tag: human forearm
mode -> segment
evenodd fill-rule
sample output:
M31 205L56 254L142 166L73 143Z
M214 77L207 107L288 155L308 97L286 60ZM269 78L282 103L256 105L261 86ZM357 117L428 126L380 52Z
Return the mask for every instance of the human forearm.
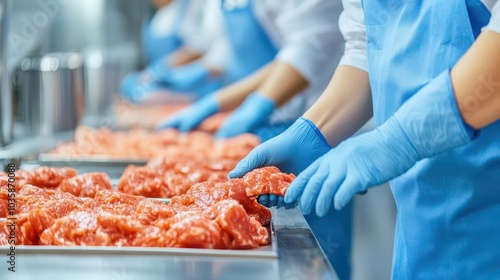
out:
M216 94L216 98L219 102L221 111L228 111L232 110L236 108L253 92L259 88L262 83L273 69L274 65L270 63L248 77L244 79L226 87L220 90Z
M320 130L327 140L330 145L334 147L347 138L351 136L369 120L373 114L371 95L368 73L350 66L339 66L336 71L329 85L319 99L304 115L305 118L311 120Z
M169 63L171 67L176 67L184 65L192 62L202 57L203 53L197 51L193 51L185 48L181 48L172 54L169 59Z
M458 104L461 115L465 122L476 129L482 128L500 119L500 35L496 32L485 30L478 38L469 51L465 54L451 71L451 77L456 99Z
M309 83L295 68L284 62L276 61L272 70L262 83L257 90L258 92L274 101L277 107L283 105L306 88Z

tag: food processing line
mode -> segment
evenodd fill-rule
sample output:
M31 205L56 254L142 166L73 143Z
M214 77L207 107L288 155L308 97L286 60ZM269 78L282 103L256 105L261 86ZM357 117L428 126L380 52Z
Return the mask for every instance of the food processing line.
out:
M147 1L141 4L136 1L97 0L87 1L84 8L81 1L56 1L58 11L48 19L57 23L40 26L37 35L13 55L12 45L8 43L8 35L16 31L15 19L39 12L31 0L0 0L0 133L0 162L2 169L10 162L16 163L17 168L30 169L42 165L75 167L79 174L94 171L107 172L115 183L128 164L144 164L144 162L94 159L79 161L54 159L43 155L61 141L71 140L76 126L87 118L88 123L113 128L113 118L109 116L111 104L122 72L132 69L138 59L130 53L138 50L118 37L115 45L131 46L117 50L101 44L89 44L84 47L68 40L67 47L60 46L66 41L54 35L60 33L63 26L75 18L64 14L77 11L82 12L85 7L99 11L92 15L100 19L114 13L128 15L126 23L130 30L139 30L141 15L148 12ZM111 280L118 279L272 279L337 279L334 269L330 265L299 209L272 209L272 241L270 246L253 250L228 250L98 247L66 247L54 248L16 247L15 272L9 271L8 255L10 248L0 245L0 279L18 279L23 280L38 279L102 279ZM102 23L112 29L121 21L111 23ZM122 63L123 56L129 58L128 62ZM87 38L88 41L100 41L94 38ZM65 100L60 105L56 100ZM51 38L49 43L43 38ZM93 32L99 31L98 25Z

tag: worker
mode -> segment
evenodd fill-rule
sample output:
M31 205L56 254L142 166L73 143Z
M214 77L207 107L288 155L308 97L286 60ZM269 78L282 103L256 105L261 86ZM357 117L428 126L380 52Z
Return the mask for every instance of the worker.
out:
M300 198L300 207L305 214L314 211L322 216L333 206L339 210L346 206L355 194L390 180L398 211L395 240L392 279L497 279L500 275L500 251L492 244L500 244L500 184L500 4L495 1L422 1L344 0L344 10L339 24L347 42L345 54L327 89L310 110L284 133L257 147L230 172L230 178L239 177L252 169L266 165L275 165L284 169L305 169L290 186L280 203L291 203ZM347 139L373 112L378 126L377 130Z
M231 58L226 67L227 75L234 83L206 96L188 108L164 121L159 128L177 128L184 132L194 129L204 120L217 112L234 110L222 125L216 134L217 138L226 138L249 132L255 133L264 141L278 134L288 127L315 101L326 86L338 62L332 57L339 56L344 43L338 30L337 22L331 18L338 16L342 9L341 2L326 0L295 1L290 0L282 1L251 0L246 1L217 0L208 3L209 9L213 9L221 14L231 49ZM352 210L347 206L343 212L331 211L328 219L319 219L315 214L307 215L306 219L321 245L328 254L329 259L341 279L350 279L351 222ZM274 201L269 201L268 196L261 196L258 201L265 205L271 205ZM335 226L335 234L325 230Z
M200 96L221 87L222 81L220 77L224 61L223 56L227 48L222 38L219 42L214 42L210 37L220 32L211 27L205 27L204 12L205 0L152 0L152 4L157 10L152 19L146 21L143 28L143 45L149 65L144 71L132 73L123 80L120 89L122 96L134 103L142 103L151 95L166 90L179 93L193 93Z
M197 39L192 34L198 34L200 28L203 11L203 1L195 0L150 0L156 11L153 17L144 21L142 32L142 39L145 56L149 63L155 62L169 55L179 51L193 43L192 41Z

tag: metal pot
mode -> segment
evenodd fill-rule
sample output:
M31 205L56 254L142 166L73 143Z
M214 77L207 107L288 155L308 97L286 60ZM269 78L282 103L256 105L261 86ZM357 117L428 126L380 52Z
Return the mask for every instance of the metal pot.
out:
M80 54L71 52L67 53L52 53L41 55L36 55L25 58L22 62L17 74L18 91L20 100L19 105L19 116L27 131L27 136L52 136L58 132L74 130L80 122L83 116L85 105L83 73L83 60Z

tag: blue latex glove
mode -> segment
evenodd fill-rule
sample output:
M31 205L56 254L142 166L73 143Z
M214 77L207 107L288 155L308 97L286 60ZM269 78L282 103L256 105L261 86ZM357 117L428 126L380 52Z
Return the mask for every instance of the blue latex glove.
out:
M120 85L120 92L122 96L129 101L135 103L139 103L143 101L148 95L159 90L161 87L159 84L152 82L145 77L143 73L132 73L123 79Z
M174 91L181 92L188 92L192 91L210 77L210 72L202 63L196 62L186 65L174 68L170 68L165 62L158 62L149 67L147 71L154 79L158 83Z
M352 198L358 192L363 191L372 186L379 185L404 173L418 161L464 145L470 142L471 138L464 127L454 96L448 70L436 78L410 99L396 112L394 116L376 130L345 141L315 162L296 178L287 191L284 202L290 203L300 198L301 209L305 214L310 213L315 203L318 216L325 216L333 200L337 210L342 209Z
M173 116L169 117L160 124L156 129L177 128L182 132L186 132L191 130L195 128L203 121L207 118L216 113L220 111L219 104L214 95L209 95L196 102L192 105L178 113Z
M229 173L229 178L236 178L241 177L248 172L260 167L272 165L277 167L284 172L298 174L318 158L329 151L331 148L317 127L310 121L300 117L290 128L280 135L256 147L250 154L237 164L234 170ZM275 206L279 201L272 197L260 196L259 201L266 206ZM295 201L291 201L288 205L294 205Z
M252 131L265 124L269 119L275 108L275 102L259 93L253 93L234 111L222 125L216 134L216 138L228 138Z

